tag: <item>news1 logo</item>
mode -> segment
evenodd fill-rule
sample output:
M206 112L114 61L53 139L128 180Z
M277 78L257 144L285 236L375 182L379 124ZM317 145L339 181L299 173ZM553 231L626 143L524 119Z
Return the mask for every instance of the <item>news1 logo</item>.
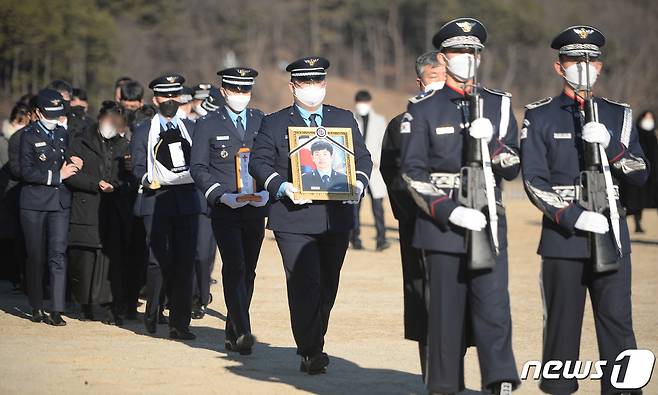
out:
M633 390L640 389L647 385L651 378L655 362L655 356L651 350L630 349L621 352L616 358L612 365L610 380L613 387L622 390ZM521 376L521 380L527 380L531 368L535 368L531 378L537 380L541 378L545 380L560 379L583 379L600 380L603 376L603 370L609 361L567 361L551 360L542 365L541 361L528 361L524 364Z

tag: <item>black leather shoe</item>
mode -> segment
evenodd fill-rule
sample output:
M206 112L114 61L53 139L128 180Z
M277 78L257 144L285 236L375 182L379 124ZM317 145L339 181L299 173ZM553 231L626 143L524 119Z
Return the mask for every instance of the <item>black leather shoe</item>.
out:
M237 347L236 342L234 339L230 339L228 338L226 339L225 340L225 350L228 351L237 351Z
M149 318L149 317L145 315L144 320L145 327L148 333L153 334L157 333L157 318Z
M235 343L236 349L241 355L250 355L252 352L252 348L255 342L255 337L251 333L247 333L238 337Z
M30 319L31 321L36 323L44 321L44 320L46 316L43 310L41 309L32 309L32 313Z
M314 375L322 373L326 373L326 369L330 362L327 353L322 352L312 357L302 357L300 367L300 371L307 373L310 375Z
M134 308L130 308L125 310L124 317L125 320L137 320L137 312Z
M106 313L106 317L101 321L105 324L110 325L122 326L123 324L123 318L115 313L112 309L107 309Z
M194 319L203 319L206 313L206 306L202 305L198 306L195 306L192 312L192 314L191 318Z
M89 304L83 304L81 307L84 320L86 320L93 321L95 317L94 318L93 310L93 306Z
M184 340L192 340L196 339L196 335L193 334L188 328L184 329L180 329L171 327L169 332L169 336L171 339Z
M364 248L361 241L359 240L354 240L350 243L352 244L352 248L356 250L363 250Z
M48 316L45 317L47 318L43 321L50 325L55 326L64 326L66 325L66 321L62 318L61 313L57 312L53 312Z
M386 241L382 242L384 243L378 243L376 247L377 252L378 251L382 251L387 249L390 247L390 243Z

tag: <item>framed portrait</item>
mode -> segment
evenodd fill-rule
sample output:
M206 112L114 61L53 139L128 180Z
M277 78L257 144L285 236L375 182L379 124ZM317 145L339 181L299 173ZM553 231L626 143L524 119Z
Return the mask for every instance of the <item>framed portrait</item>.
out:
M313 127L288 127L288 135L293 184L300 192L295 194L295 199L328 200L355 200L356 171L351 128Z

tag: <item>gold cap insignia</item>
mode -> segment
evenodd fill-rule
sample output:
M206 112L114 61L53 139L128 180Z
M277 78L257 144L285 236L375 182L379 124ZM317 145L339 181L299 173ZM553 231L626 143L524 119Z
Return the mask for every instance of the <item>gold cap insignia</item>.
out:
M476 23L465 21L460 22L456 23L458 27L460 27L463 31L463 32L467 33L471 32L472 29L475 24Z
M177 79L177 77L175 76L170 76L166 77L166 80L170 83L175 83Z
M318 58L315 58L311 59L306 59L303 61L309 65L309 66L313 67L319 60Z
M60 99L56 99L49 101L54 105L56 106L60 104Z
M243 77L249 73L249 70L243 69L237 69L237 71L240 75L241 76Z
M586 39L589 35L593 33L593 30L591 29L577 28L572 30L582 39Z

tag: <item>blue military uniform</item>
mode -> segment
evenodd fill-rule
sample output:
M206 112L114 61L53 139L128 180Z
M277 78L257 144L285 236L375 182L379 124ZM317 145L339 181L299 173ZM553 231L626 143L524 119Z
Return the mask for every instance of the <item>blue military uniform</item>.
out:
M318 126L351 128L354 148L357 179L367 188L372 162L352 112L328 105L321 105L315 112L303 111L296 105L292 105L265 117L255 141L249 169L257 182L263 184L272 198L267 227L274 231L277 243L282 256L287 280L288 297L293 333L297 346L297 353L303 357L301 369L313 374L322 371L329 363L327 355L322 352L330 314L337 293L340 271L348 245L349 232L354 226L354 208L339 201L315 201L309 204L297 205L281 193L282 185L292 179L289 155L288 126ZM300 59L288 66L293 83L303 80L310 81L323 80L329 65L328 60L318 57Z
M176 338L194 338L189 332L192 304L193 265L196 254L196 237L199 217L204 203L189 174L190 153L189 149L194 132L194 122L176 119L175 109L169 120L157 113L150 121L145 121L135 126L132 142L133 175L141 181L141 191L136 203L136 214L144 218L149 252L146 287L147 291L147 304L145 316L145 326L150 333L155 333L163 282L167 285L170 307L170 336ZM183 77L174 74L161 77L151 82L150 86L156 95L173 98L181 94ZM164 111L161 103L160 112Z
M23 129L20 142L20 175L23 185L20 196L20 219L25 239L27 255L26 274L28 295L33 311L34 320L40 317L48 322L48 318L43 316L43 268L48 267L50 274L52 313L62 313L65 307L66 271L66 252L71 200L71 193L60 178L60 170L66 159L65 153L68 142L67 132L63 127L57 126L52 130L48 130L41 121L30 123ZM55 119L64 114L63 98L55 91L47 89L39 93L39 110L50 119Z
M266 198L257 207L251 204L233 208L221 202L222 194L238 194L236 158L240 150L251 149L264 115L259 109L247 108L237 112L227 105L197 120L192 153L192 166L191 171L197 187L204 195L211 212L212 228L222 259L222 276L225 302L227 307L227 315L225 336L227 349L250 353L250 345L240 343L241 349L235 348L241 335L251 335L249 308L254 288L257 263L264 235L265 226L264 219L267 213ZM218 73L222 78L224 87L232 90L237 88L236 82L252 82L258 72L251 69L242 67L223 70ZM242 79L236 80L231 77L252 77L246 80ZM239 85L244 88L248 85Z
M574 96L572 91L566 91L557 96L541 100L528 105L521 134L521 149L524 185L530 200L543 212L541 237L538 252L542 257L541 279L545 312L543 360L578 361L585 296L588 289L592 300L600 359L609 362L603 369L602 394L617 393L610 383L611 364L622 350L636 348L631 319L631 249L625 215L621 212L620 228L621 254L619 270L611 273L595 273L592 269L588 232L574 228L578 218L586 210L575 201L580 192L580 173L584 166L584 143L581 134L585 122L583 100ZM606 152L615 185L620 181L640 186L647 178L648 170L633 123L631 109L628 105L603 98L595 98L599 119L611 135ZM591 57L597 58L604 41L603 35L596 29L588 26L575 26L565 30L556 37L552 46L564 56L581 57L586 49ZM555 380L542 380L540 386L543 391L554 393L572 393L578 389L577 380L560 378Z
M466 266L467 254L464 228L452 224L448 219L455 208L459 207L460 169L465 166L465 140L469 134L470 106L466 92L448 82L443 89L420 94L411 100L401 123L401 170L409 185L409 189L421 209L415 223L413 246L423 251L429 284L426 381L429 392L457 392L464 389L462 356L471 339L477 347L482 379L482 388L489 390L503 383L520 384L512 351L511 322L508 287L507 229L500 188L501 179L510 180L516 177L520 168L517 141L517 125L511 109L511 94L484 88L480 92L483 102L483 117L489 119L493 127L493 135L488 145L493 172L496 180L495 193L498 212L498 235L500 252L492 269L469 271ZM434 41L437 48L470 48L484 43L486 32L480 22L469 18L462 18L445 24L437 34ZM469 328L473 339L466 337ZM489 232L489 225L480 232Z

